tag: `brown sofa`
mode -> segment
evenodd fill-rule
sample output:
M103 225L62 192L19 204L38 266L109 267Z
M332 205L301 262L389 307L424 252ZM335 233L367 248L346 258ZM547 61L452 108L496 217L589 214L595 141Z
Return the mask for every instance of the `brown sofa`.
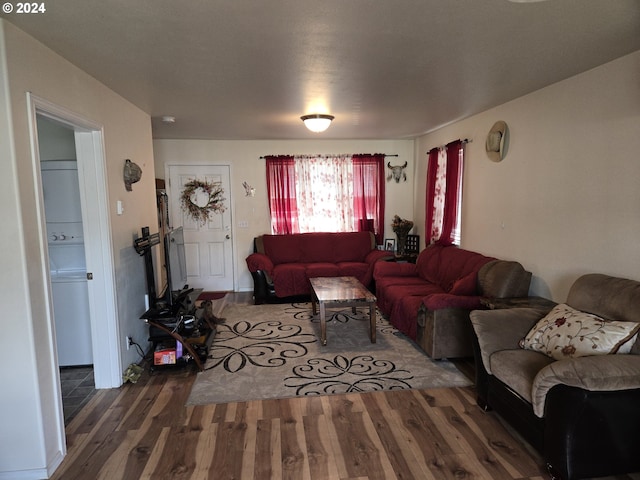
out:
M527 298L532 274L524 269L519 262L502 260L495 260L485 264L478 270L477 279L477 293L481 298L478 306L468 305L443 305L433 298L424 299L420 307L417 320L418 328L416 341L425 352L433 359L467 357L473 356L473 336L469 316L472 309L483 309L485 304L483 300Z
M640 317L640 282L598 274L588 274L577 279L571 288L565 304L548 309L521 308L472 312L478 403L482 408L495 410L543 455L552 478L568 480L621 474L640 471L640 346L637 340ZM612 320L626 322L625 330L616 326L625 336L617 337L613 327L604 327ZM575 345L586 347L584 356L574 357L580 351ZM597 315L606 321L590 319L585 313ZM630 354L612 354L624 348L630 349Z
M254 252L245 259L254 281L254 304L281 302L302 296L308 297L311 292L309 278L322 277L353 276L368 288L372 288L373 267L379 260L391 258L390 252L377 249L374 234L368 231L358 232L326 233L306 233L286 235L262 235L254 239Z
M469 320L470 311L482 307L481 298L527 297L532 273L525 270L519 262L500 260L451 245L446 246L434 244L421 251L415 264L386 262L376 264L374 271L378 307L395 327L417 342L433 359L463 357L471 357L473 353L471 328Z

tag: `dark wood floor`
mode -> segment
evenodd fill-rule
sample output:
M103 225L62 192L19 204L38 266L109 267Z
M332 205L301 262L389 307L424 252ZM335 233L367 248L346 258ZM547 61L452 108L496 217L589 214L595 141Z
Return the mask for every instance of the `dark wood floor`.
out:
M494 414L481 411L476 405L474 387L385 392L271 400L200 406L184 406L197 372L190 368L149 374L147 370L136 384L127 384L118 389L100 390L67 427L68 455L52 478L62 480L83 479L189 479L193 480L216 479L339 479L343 480L394 479L548 479L539 457L507 430ZM621 476L616 478L627 479L640 477ZM247 301L242 296L235 301Z

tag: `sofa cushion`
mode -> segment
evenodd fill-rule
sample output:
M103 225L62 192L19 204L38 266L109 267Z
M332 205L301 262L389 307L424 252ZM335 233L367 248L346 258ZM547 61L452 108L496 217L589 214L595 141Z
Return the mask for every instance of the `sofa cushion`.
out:
M301 263L288 263L274 266L272 276L276 295L282 297L288 296L310 294L310 285L306 273L307 264Z
M262 235L262 242L264 250L264 254L270 258L274 265L286 263L296 263L304 260L303 257L299 239L297 235Z
M491 374L490 358L495 352L503 350L518 350L518 344L531 328L544 314L533 308L510 308L508 309L486 310L475 310L470 313L470 318L480 349L482 362L486 371Z
M431 294L438 293L444 293L438 285L422 282L417 284L391 285L386 287L384 296L378 298L378 305L383 313L391 315L392 319L394 314L392 312L396 302L406 297L417 297L416 308L412 320L415 324L417 318L418 308L422 302L422 298Z
M301 260L308 263L315 262L328 262L335 263L347 261L351 261L364 262L367 255L372 249L371 237L370 232L346 232L342 233L309 233L296 235L300 238L300 245L302 256Z
M425 285L428 284L424 280L418 277L400 277L390 276L376 279L376 288L384 289L396 286ZM440 287L436 286L440 292L441 291Z
M370 268L369 264L360 262L339 262L337 265L339 272L339 276L353 276L359 279L363 285L368 285L371 279L368 275Z
M422 302L427 309L432 310L437 310L447 308L460 308L468 310L474 310L483 308L479 297L472 295L457 295L442 293L437 293L435 294L431 294L423 298Z
M340 270L338 266L334 263L316 262L318 263L313 263L307 264L306 269L305 268L307 278L322 277L335 277L340 276Z
M407 288L423 288L427 285L425 281L418 277L386 277L376 281L376 289L377 305L383 313L389 315L394 301L403 296ZM439 286L432 286L437 288L439 292Z
M416 264L408 263L384 262L376 262L374 269L374 277L376 281L382 280L388 278L418 278L417 273ZM419 280L423 281L425 280L421 279Z
M456 281L472 273L476 273L485 264L495 259L471 251L465 250L453 245L441 245L435 244L430 246L421 253L418 258L416 264L417 271L419 276L429 282L438 284L443 290L448 291L452 288Z
M640 323L632 322L607 321L595 315L576 310L565 304L560 304L555 307L530 330L521 343L522 348L541 352L557 360L575 357L621 353L628 353L635 342L637 333L640 329Z
M491 372L497 378L517 393L528 402L532 404L532 389L534 380L539 371L555 361L553 359L541 353L529 350L517 350L506 350L498 351L492 354L489 359Z

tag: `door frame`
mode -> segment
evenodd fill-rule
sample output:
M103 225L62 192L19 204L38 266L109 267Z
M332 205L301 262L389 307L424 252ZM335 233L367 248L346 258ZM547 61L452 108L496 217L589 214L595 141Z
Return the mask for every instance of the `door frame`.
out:
M172 186L170 180L170 171L171 167L191 167L214 166L227 167L229 172L229 178L228 209L230 214L230 218L232 258L232 283L234 291L238 291L238 281L236 255L237 248L234 224L234 212L233 207L235 203L232 184L233 172L233 168L230 163L216 162L194 162L188 161L184 163L179 163L171 162L165 163L164 167L165 189L167 190L169 205L172 192ZM172 227L174 226L174 212L169 211L170 222Z
M103 127L64 108L28 92L27 96L28 114L34 177L38 199L36 205L42 256L42 276L47 289L46 307L50 333L55 331L47 242L47 238L40 168L40 155L38 146L37 115L51 119L67 126L74 131L79 182L87 271L92 273L93 279L89 281L89 303L95 384L96 388L114 388L122 385L122 363L118 346L119 330L116 299L114 258L109 211ZM58 399L61 403L61 390L59 376L55 386ZM51 333L49 341L55 353L55 339Z

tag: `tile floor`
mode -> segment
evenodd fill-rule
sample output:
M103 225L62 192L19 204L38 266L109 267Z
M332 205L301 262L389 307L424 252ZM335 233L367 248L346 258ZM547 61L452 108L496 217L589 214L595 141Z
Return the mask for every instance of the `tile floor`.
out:
M67 367L60 368L60 374L65 425L66 426L95 393L95 389L93 368L90 364L89 366Z

